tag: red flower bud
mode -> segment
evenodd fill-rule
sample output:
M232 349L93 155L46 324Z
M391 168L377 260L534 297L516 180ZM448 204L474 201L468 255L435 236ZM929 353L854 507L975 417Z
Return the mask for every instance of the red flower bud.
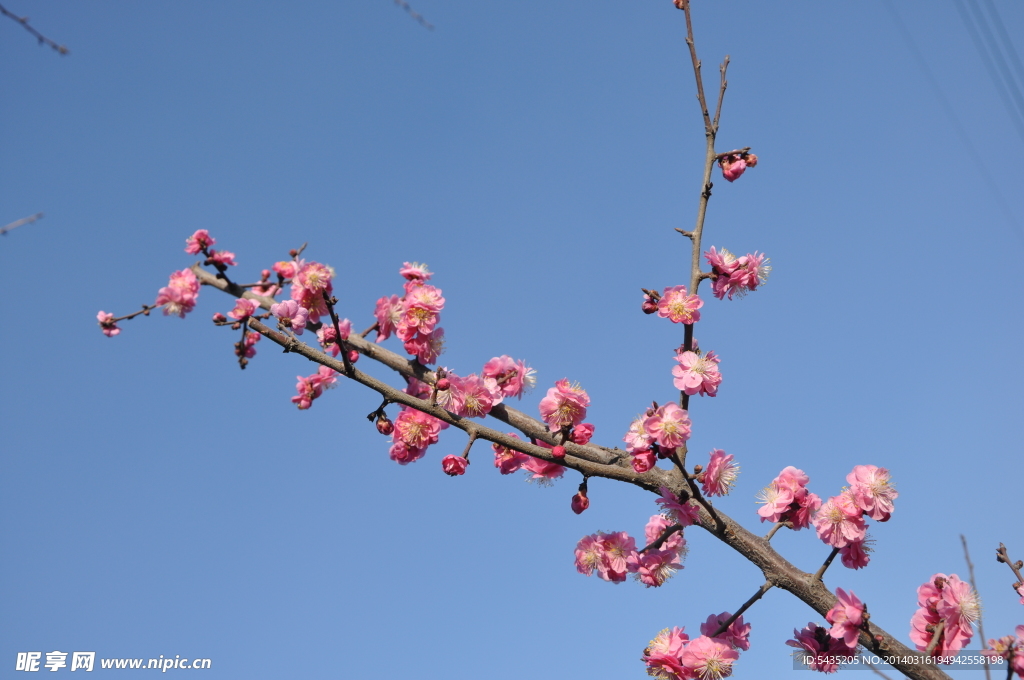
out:
M552 455L556 458L560 459L565 457L566 453L564 446L557 445L552 448Z
M571 507L574 513L579 514L589 508L590 502L587 496L582 493L584 492L579 492L571 498Z
M442 466L445 473L451 476L459 476L464 474L469 461L464 457L453 455L447 455L442 461Z
M442 378L437 380L435 385L438 391L442 391L450 389L450 381L446 378Z
M350 364L355 364L358 360L360 355L358 351L353 349L349 351L347 355Z
M646 314L652 314L658 311L657 304L653 300L648 297L643 301L642 306L642 311Z
M383 435L387 436L392 434L394 430L394 423L388 419L387 416L382 414L377 420L375 424L378 431Z
M223 323L227 321L227 317L221 313L215 313L213 316L213 321L216 323Z

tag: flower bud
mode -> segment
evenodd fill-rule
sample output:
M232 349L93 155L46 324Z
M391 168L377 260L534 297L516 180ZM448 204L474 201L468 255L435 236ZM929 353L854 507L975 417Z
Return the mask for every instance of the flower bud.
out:
M450 387L450 383L449 379L445 378L440 378L442 379L437 380L435 384L437 390L440 391L448 390Z
M645 296L645 299L642 304L642 309L643 313L648 314L652 314L658 311L657 304L650 298Z
M227 321L227 317L223 314L218 312L213 315L213 321L216 323L223 323Z
M634 470L640 474L647 472L655 466L656 458L655 454L650 450L646 450L635 453L632 462Z
M561 459L565 457L566 453L564 446L557 445L552 448L552 453L553 457Z
M359 359L360 355L358 351L353 349L349 351L347 355L350 364L355 364Z
M575 514L580 514L584 511L589 508L590 502L588 497L581 491L572 497L571 504L571 508Z
M375 424L378 431L383 435L388 436L392 434L394 430L394 424L385 414L381 414L381 416L377 419Z
M469 461L464 457L453 455L447 455L442 461L442 466L445 473L451 476L459 476L464 474Z

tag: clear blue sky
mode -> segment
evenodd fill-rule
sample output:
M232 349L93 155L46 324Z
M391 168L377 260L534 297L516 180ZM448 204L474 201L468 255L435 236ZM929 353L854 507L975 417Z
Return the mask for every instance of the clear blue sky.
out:
M760 573L702 532L692 529L687 567L661 590L587 579L572 568L576 540L597 530L641 533L655 499L634 488L595 479L590 510L578 517L568 510L578 474L545 489L496 474L482 445L464 478L443 476L439 459L464 447L465 435L448 430L423 462L400 468L364 416L379 404L373 392L345 383L302 413L289 403L296 377L315 368L262 342L250 368L239 372L231 353L235 335L208 322L231 301L205 289L193 318L137 318L110 340L94 324L98 309L124 314L153 299L169 273L195 261L182 251L185 237L204 227L237 256L245 280L308 240L307 256L336 267L343 314L364 329L378 296L399 292L402 261L427 261L446 297L447 365L466 374L500 353L524 358L539 371L539 389L521 404L530 413L553 381L568 376L590 391L596 442L614 447L644 405L673 398L670 370L680 328L640 313L640 290L685 282L689 245L672 229L694 223L704 145L680 13L669 2L414 2L436 29L428 32L388 0L338 3L4 2L72 52L60 58L7 19L0 21L0 226L41 210L46 218L0 238L0 424L3 434L0 482L0 676L9 677L18 651L96 651L99 657L209 657L205 678L640 678L642 648L663 627L677 625L694 634L709 614L734 609L760 586ZM966 574L958 534L970 539L991 638L1024 621L1009 571L992 558L999 540L1024 559L1020 509L1023 361L1021 357L1022 141L951 0L898 2L898 12L967 139L962 139L883 2L694 2L697 44L710 83L724 54L732 58L718 149L751 146L762 162L733 185L716 180L705 244L769 254L775 269L768 285L740 302L707 301L696 337L723 358L721 395L692 404L694 462L722 447L743 466L736 490L719 507L757 531L755 494L787 464L803 468L822 498L838 493L856 463L889 467L901 493L892 521L874 528L874 562L860 573L833 566L825 583L856 591L881 626L906 641L917 587L935 572ZM818 616L786 593L771 592L750 612L753 648L740 658L736 678L790 677L788 636ZM814 570L829 549L805 531L776 537L778 548L801 568ZM1011 36L1024 33L1024 4L994 0Z

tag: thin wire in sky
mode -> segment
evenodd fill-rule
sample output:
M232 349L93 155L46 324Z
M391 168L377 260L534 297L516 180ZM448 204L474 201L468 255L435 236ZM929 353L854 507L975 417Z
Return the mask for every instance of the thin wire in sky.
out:
M1016 235L1024 242L1024 231L992 176L984 159L971 139L942 90L926 61L913 39L912 35L893 5L891 0L881 0L895 23L900 34L918 66L922 72L941 108L966 148L985 184L992 193L995 200Z
M961 18L976 48L1014 126L1024 143L1024 97L1021 93L1021 89L1014 77L980 7L975 0L954 0ZM970 10L970 14L965 8L965 4Z
M1000 36L1000 43L1013 65L1013 69L1018 79L1018 84L1024 85L1024 66L1013 44L995 5L992 0L985 0L985 3L994 24Z

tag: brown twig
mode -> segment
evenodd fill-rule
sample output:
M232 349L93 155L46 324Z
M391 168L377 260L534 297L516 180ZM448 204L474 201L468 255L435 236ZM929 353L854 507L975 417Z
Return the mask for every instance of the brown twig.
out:
M770 581L766 581L740 608L725 621L721 623L719 627L714 634L709 637L717 637L722 634L751 606L774 586Z
M404 10L415 20L421 25L429 30L433 30L434 26L427 21L422 15L413 10L409 3L404 0L394 0L395 4L402 8Z
M968 570L970 583L975 593L979 592L976 584L973 564L970 558L967 542L965 537L962 533L960 537ZM980 639L983 641L987 638L984 633L982 617L979 607L979 612L977 621ZM990 680L990 670L986 656L983 663L986 676L986 680Z
M30 25L28 17L20 17L11 12L0 4L0 14L8 17L20 24L31 34L36 38L39 44L44 44L49 46L63 56L70 53L66 46L58 44L52 40L43 35Z
M650 550L658 550L676 531L681 531L684 527L678 523L665 528L656 540L638 551L638 553L644 553Z
M9 232L18 227L36 222L45 215L41 212L12 222L0 229L0 235L5 235Z
M785 521L776 523L773 527L764 538L766 542L770 541L777 531L784 527L792 528L793 524L792 522Z
M840 548L833 548L830 554L815 574L813 578L818 581L822 581L823 575L840 551Z
M938 624L935 625L932 638L924 652L924 656L932 656L936 647L943 636L945 624L945 620L941 620Z

